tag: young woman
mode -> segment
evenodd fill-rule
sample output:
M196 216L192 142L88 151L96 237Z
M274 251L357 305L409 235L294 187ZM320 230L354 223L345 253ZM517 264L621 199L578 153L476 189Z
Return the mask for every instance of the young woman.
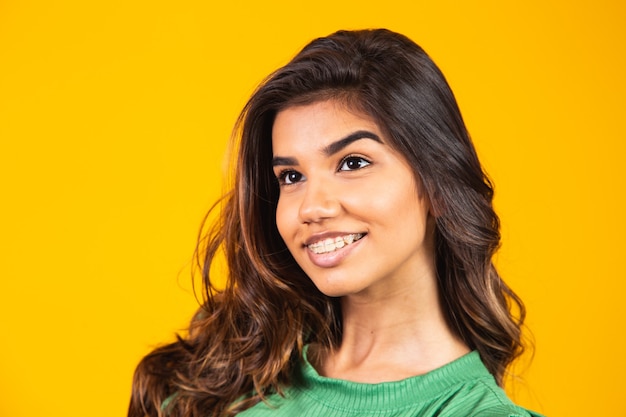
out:
M508 365L522 352L521 331L525 311L522 302L502 280L491 262L499 243L499 221L492 207L493 189L481 167L451 91L439 69L420 47L404 36L385 30L341 31L310 43L289 64L273 73L252 96L240 116L234 190L224 198L221 219L203 241L201 253L206 300L191 322L188 335L147 355L136 369L129 416L375 416L529 416L534 414L513 404L501 389ZM229 270L225 288L217 290L209 270L218 252L224 252Z

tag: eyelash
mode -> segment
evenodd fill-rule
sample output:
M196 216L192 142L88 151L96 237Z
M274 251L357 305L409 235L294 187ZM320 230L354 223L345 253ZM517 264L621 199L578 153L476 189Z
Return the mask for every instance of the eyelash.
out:
M364 168L371 164L369 160L361 156L355 155L348 155L340 161L338 166L337 171L341 171L346 172L359 170ZM276 177L280 186L287 186L297 184L303 175L297 171L292 169L284 169L278 173L277 177ZM359 167L352 169L342 169L343 166L350 162L356 162L360 163ZM298 179L294 180L293 182L287 182L287 178L292 174L298 175Z
M361 156L357 155L348 155L342 159L339 165L339 170L342 171L355 171L363 168L371 164L371 161ZM357 168L353 169L342 170L341 167L350 161L357 161L361 163L365 162L365 165L361 165Z
M280 171L276 178L277 178L278 182L280 186L286 186L293 185L297 183L297 181L295 182L290 183L286 182L286 178L291 174L297 174L301 176L302 178L302 174L294 170L290 169L286 169L281 171Z

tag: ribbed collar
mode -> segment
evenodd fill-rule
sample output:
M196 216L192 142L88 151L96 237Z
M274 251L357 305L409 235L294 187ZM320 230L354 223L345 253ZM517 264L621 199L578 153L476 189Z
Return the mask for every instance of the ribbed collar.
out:
M359 383L320 376L307 359L305 348L304 355L304 362L301 369L300 380L295 388L319 402L324 403L337 410L344 409L348 411L399 410L432 400L449 390L455 385L484 378L493 378L485 367L476 351L471 352L452 362L425 374L398 381L371 384L367 383Z

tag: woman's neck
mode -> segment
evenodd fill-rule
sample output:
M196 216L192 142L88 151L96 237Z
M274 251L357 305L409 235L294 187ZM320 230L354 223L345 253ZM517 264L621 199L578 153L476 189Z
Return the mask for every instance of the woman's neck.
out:
M425 373L442 366L468 353L469 349L451 330L446 321L439 300L435 277L418 280L408 288L399 288L377 297L365 296L347 296L342 299L343 330L341 344L337 349L327 352L318 352L318 371L324 376L360 382L372 383L398 380Z

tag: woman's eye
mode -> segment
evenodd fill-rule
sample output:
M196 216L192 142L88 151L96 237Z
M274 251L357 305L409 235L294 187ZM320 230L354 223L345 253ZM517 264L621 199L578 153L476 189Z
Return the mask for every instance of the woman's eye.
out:
M361 157L356 157L348 157L343 160L339 168L340 171L348 171L357 170L363 168L368 165L370 165L370 162Z
M279 178L278 176L279 183L287 185L293 184L298 182L302 180L303 176L302 174L296 171L284 171L280 173Z

